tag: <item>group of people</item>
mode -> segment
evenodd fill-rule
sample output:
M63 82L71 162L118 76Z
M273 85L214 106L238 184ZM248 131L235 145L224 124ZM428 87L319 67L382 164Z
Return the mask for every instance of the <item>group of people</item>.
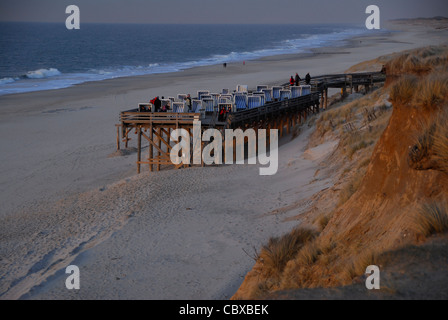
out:
M297 72L295 75L295 77L291 75L290 81L289 79L290 86L299 86L300 81L302 80L298 74ZM311 77L309 73L307 73L305 77L305 81L307 85L309 85L311 81Z
M150 99L150 103L154 106L154 111L157 112L166 112L170 109L170 105L168 104L164 104L162 107L162 102L159 98L158 96L151 100ZM163 95L162 98L163 99L164 99Z
M162 95L162 99L159 99L159 96L158 96L149 101L153 106L154 104L154 111L157 112L167 112L171 110L170 103L171 102L164 104L163 105L161 100L164 100L164 98ZM188 94L185 98L185 104L188 109L188 113L192 111L192 100L190 94ZM146 110L147 111L152 111L150 110ZM144 110L140 110L140 111L144 111Z

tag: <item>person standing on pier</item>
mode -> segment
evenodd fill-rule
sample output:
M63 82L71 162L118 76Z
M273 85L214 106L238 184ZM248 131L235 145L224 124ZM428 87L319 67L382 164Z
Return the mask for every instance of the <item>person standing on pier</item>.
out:
M289 82L290 84L290 86L294 86L295 81L292 75Z
M301 79L299 75L297 74L299 73L296 73L295 78L295 86L299 86L299 83Z
M192 102L190 94L189 93L185 99L186 101L186 105L188 109L188 112L191 112L192 110Z
M311 81L311 77L309 73L308 72L305 78L306 84L309 85Z

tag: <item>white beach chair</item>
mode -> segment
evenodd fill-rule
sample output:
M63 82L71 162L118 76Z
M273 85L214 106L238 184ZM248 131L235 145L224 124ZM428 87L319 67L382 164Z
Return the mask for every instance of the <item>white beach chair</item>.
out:
M253 95L255 96L259 96L261 100L261 106L265 105L266 103L265 93L263 92L254 92Z
M233 112L233 104L231 103L220 103L218 106L218 120L219 118L219 113L223 107L224 107L227 113L229 112Z
M242 110L247 108L247 96L246 94L237 93L234 97L234 103L236 107L236 110Z
M186 99L187 98L187 94L178 94L177 98L182 101Z
M291 98L296 98L301 96L301 94L302 88L299 86L292 86L290 87L291 93Z
M202 99L202 106L205 110L207 112L213 112L214 110L214 100L212 99Z
M213 99L212 96L213 95L207 94L202 94L200 100L209 99Z
M192 108L193 112L198 113L200 112L200 109L202 109L202 101L200 100L193 99L192 102Z
M218 106L218 103L220 102L218 102L220 95L219 93L211 93L210 95L211 97L214 101L214 106Z
M202 101L200 100L193 99L192 102L192 109L194 113L199 113L201 114L201 118L204 119L206 115L205 114L205 110L202 105Z
M260 92L264 89L268 89L268 86L266 85L257 85L256 90L258 92Z
M172 112L177 113L184 113L185 111L185 104L182 102L172 102Z
M272 97L272 89L262 89L263 94L264 92L265 98L265 103L267 102L271 102L273 100Z
M138 104L139 108L138 107L139 112L145 111L148 112L154 112L154 108L155 109L153 104L149 103L140 103Z
M233 95L229 94L222 94L221 93L220 98L225 99L227 99L231 101L233 100Z
M288 99L292 98L291 97L291 90L280 90L280 100L282 101Z
M161 102L161 107L160 111L164 109L164 107L169 107L167 108L172 109L172 101L168 99L162 99L160 100Z
M284 88L279 86L275 86L273 87L272 88L272 98L273 100L278 99L280 99L280 91Z
M209 95L210 93L211 92L206 90L202 90L197 92L198 98L200 100L201 100L203 95Z
M305 95L311 94L311 86L309 85L304 85L300 86L301 88L301 94L302 96Z
M246 85L237 85L236 90L236 92L246 92L247 94L248 90L248 86Z
M247 104L249 109L252 109L257 108L261 106L261 97L259 96L248 96L247 99Z
M222 94L227 95L231 92L230 91L229 89L222 89Z

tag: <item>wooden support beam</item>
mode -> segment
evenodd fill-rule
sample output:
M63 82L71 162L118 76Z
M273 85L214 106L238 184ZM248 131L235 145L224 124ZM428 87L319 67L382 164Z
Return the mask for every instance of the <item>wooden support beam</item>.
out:
M156 148L157 150L157 158L160 159L161 155L162 157L161 142L161 137L160 133L161 133L160 127L158 127L155 132L154 132L157 138L157 142L158 148ZM157 163L157 171L160 171L160 163Z
M120 150L120 125L116 125L117 129L117 141L116 139L117 147L117 151Z
M142 131L141 133L141 128L139 125L138 130L138 148L137 165L137 172L139 175L140 171L141 153L141 139Z
M149 160L152 160L153 158L153 147L151 143L150 143L148 147L149 151L149 155L148 156ZM150 124L149 131L149 137L148 137L151 142L153 139L153 126L154 125ZM149 171L152 172L153 172L153 165L151 162L149 165Z

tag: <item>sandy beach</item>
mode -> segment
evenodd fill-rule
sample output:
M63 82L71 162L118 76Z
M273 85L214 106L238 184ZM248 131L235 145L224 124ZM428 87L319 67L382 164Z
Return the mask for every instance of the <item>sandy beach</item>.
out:
M181 92L194 94L201 89L219 91L224 88L234 89L238 84L245 84L252 88L259 84L273 85L287 82L293 73L317 75L341 73L357 63L395 52L430 45L447 43L447 31L422 24L388 24L391 33L353 39L347 46L336 48L320 48L313 54L278 56L243 63L231 63L225 70L221 65L189 69L182 72L123 78L87 83L64 89L0 96L1 173L0 250L0 299L228 299L233 295L254 263L251 254L271 237L286 233L299 222L289 219L306 209L311 196L332 185L329 179L315 180L315 174L320 162L337 146L337 140L307 150L308 138L312 129L304 130L298 138L284 137L280 144L278 173L273 176L259 176L257 165L211 166L149 173L145 167L141 175L136 175L136 153L113 158L119 112L136 107L139 102L146 102L155 96L174 96ZM82 290L70 291L65 288L65 268L72 263L80 267ZM301 203L295 212L273 214L277 208Z

